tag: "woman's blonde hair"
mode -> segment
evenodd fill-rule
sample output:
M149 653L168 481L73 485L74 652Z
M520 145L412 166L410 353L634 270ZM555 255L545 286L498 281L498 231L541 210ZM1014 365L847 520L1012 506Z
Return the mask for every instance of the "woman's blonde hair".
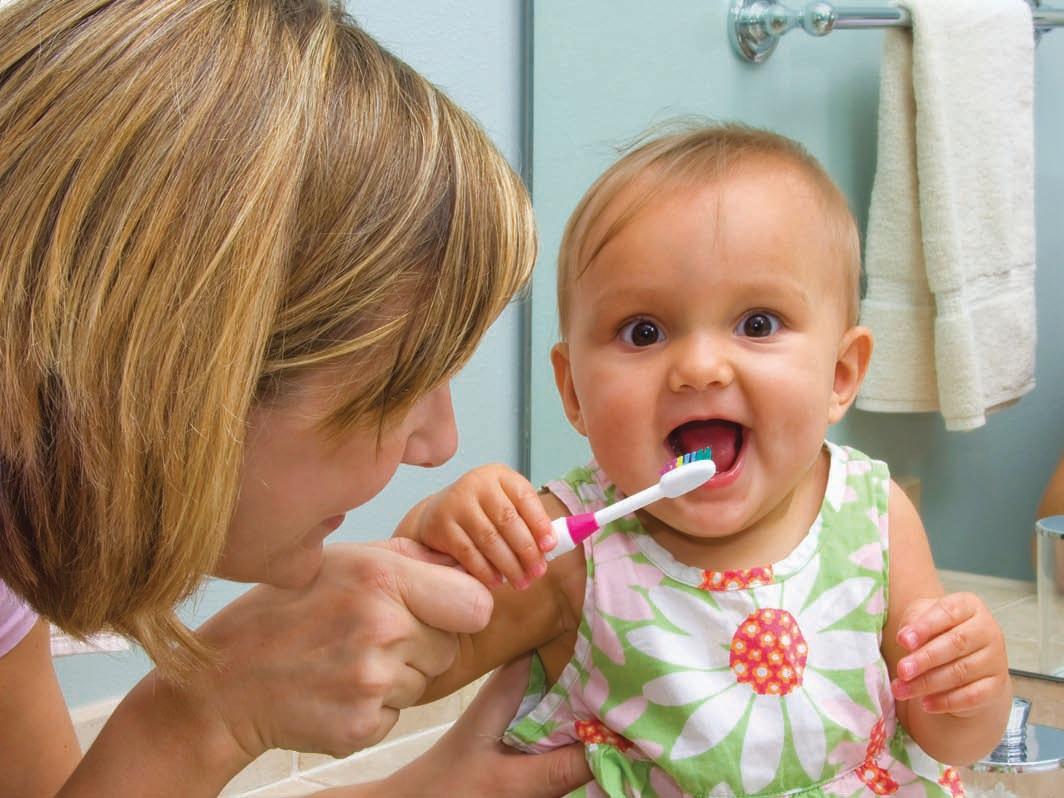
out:
M557 269L557 294L561 337L567 332L570 288L608 242L645 206L664 191L719 181L740 166L756 159L773 159L797 166L819 191L826 212L821 222L829 226L836 239L845 274L845 306L850 324L856 323L859 300L860 242L856 224L844 195L819 163L801 144L777 133L736 123L709 123L688 119L671 121L640 136L587 190L568 220L560 245ZM638 182L640 188L619 212L611 206L624 190Z
M528 280L536 253L530 202L520 181L478 126L437 89L363 33L334 0L20 0L0 10L0 576L44 616L76 636L111 628L138 640L158 663L179 667L204 653L173 611L218 561L235 504L246 420L255 402L273 401L308 370L345 367L357 375L325 425L336 431L362 423L387 424L462 366L493 319Z

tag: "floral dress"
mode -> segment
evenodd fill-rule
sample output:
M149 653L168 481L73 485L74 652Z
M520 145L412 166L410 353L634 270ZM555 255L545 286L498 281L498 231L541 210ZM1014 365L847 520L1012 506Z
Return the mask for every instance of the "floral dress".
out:
M588 580L575 651L556 684L548 687L541 662L535 658L527 692L504 740L531 753L583 740L595 781L572 794L588 798L669 798L715 796L897 796L901 798L953 798L964 794L956 772L926 755L897 722L880 643L886 615L888 471L886 465L849 448L826 443L831 460L826 491L818 517L800 544L782 561L743 571L707 571L681 564L651 538L634 516L619 520L584 542ZM547 486L573 513L596 510L620 497L594 462Z

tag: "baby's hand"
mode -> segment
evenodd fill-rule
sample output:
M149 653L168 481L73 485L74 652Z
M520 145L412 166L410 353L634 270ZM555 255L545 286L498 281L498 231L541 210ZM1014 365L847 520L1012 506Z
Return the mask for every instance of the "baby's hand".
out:
M520 474L503 465L487 465L468 472L451 485L417 505L401 522L395 535L414 538L430 548L450 555L472 575L488 586L501 584L503 578L517 589L524 589L533 580L543 575L547 568L543 553L556 545L550 519L532 485Z
M914 601L905 611L898 634L898 641L909 653L897 662L897 677L891 685L897 700L921 699L922 710L932 714L951 714L962 717L974 715L993 702L1008 688L1009 679L1003 634L985 604L975 595L968 593L954 593L935 600Z

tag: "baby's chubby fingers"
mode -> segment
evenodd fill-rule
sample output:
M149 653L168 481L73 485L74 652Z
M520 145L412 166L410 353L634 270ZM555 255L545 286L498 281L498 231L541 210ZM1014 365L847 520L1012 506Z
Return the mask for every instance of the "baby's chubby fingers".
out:
M547 571L543 551L552 548L554 543L550 520L531 484L519 474L508 469L498 474L498 490L483 493L481 506L484 516L482 521L471 533L477 545L487 558L507 579L513 586L522 589L532 580L541 576Z
M902 668L899 662L899 676L893 681L892 686L895 697L900 700L909 700L947 692L963 686L971 684L994 674L996 669L995 659L989 648L983 646L972 653L949 660L938 666L909 678L900 675L904 672L913 672L908 668Z
M934 600L922 600L913 602L907 609L897 635L898 643L912 654L899 661L899 677L910 679L916 675L973 650L973 641L970 636L972 629L966 624L986 608L979 598L969 593L953 593Z
M921 704L925 711L958 713L977 708L997 690L1007 668L1001 631L983 602L972 594L958 593L937 600L916 602L910 607L898 634L898 642L911 652L897 662L897 676L892 685L895 697L900 700L923 698Z

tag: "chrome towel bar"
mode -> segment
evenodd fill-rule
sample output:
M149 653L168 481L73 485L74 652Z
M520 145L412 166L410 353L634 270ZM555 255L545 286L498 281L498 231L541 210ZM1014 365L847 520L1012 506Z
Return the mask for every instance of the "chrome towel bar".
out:
M754 63L761 63L771 55L783 34L798 27L815 36L823 36L837 29L872 29L911 26L910 14L906 9L894 6L869 7L853 6L837 6L829 2L811 2L800 9L793 9L773 0L732 0L729 16L729 31L733 47L741 58ZM1036 37L1056 26L1064 26L1064 8L1042 7L1040 0L1027 0L1032 7L1033 26Z

